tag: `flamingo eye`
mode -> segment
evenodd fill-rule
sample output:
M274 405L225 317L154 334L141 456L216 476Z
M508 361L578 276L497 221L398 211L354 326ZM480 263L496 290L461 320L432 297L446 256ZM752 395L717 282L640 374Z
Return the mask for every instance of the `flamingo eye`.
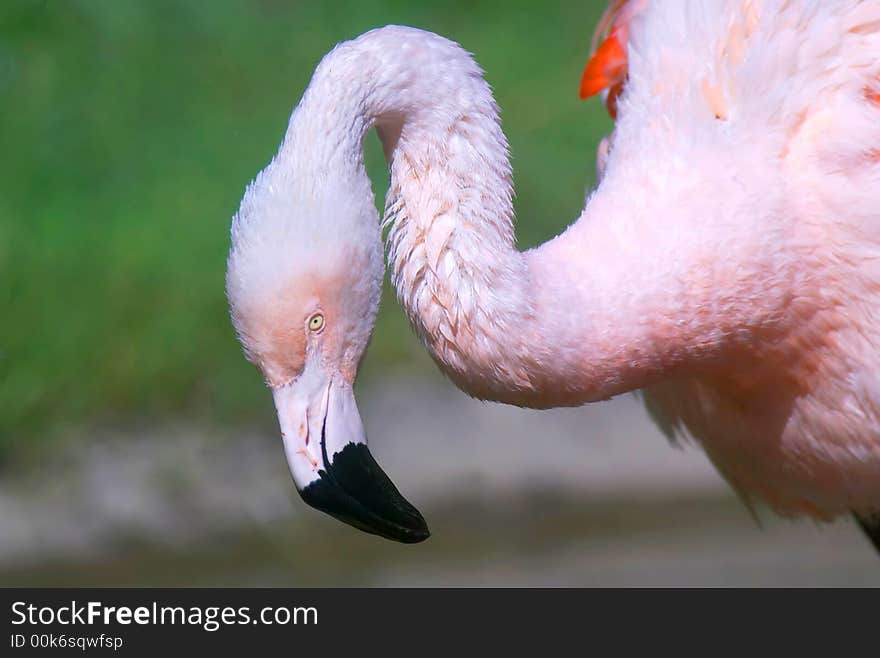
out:
M314 332L318 332L323 328L325 323L324 317L321 313L316 313L309 319L308 323L308 327L310 331Z

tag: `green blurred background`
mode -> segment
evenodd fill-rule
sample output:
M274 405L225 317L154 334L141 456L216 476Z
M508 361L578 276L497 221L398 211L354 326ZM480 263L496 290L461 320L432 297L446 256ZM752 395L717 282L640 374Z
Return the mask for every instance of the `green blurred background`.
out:
M435 534L424 546L403 547L362 535L302 506L286 473L270 398L257 372L243 359L229 323L223 288L229 224L245 186L272 156L316 63L334 44L386 23L408 24L441 33L473 52L496 92L513 155L519 244L523 249L552 237L577 216L592 180L597 142L612 127L599 101L578 102L576 88L603 2L357 0L353 1L7 0L0 4L0 484L0 584L86 585L613 584L862 584L877 576L871 551L849 524L822 529L767 520L764 534L699 453L670 451L632 397L582 410L531 412L470 401L440 377L412 335L391 291L386 289L374 339L359 382L359 400L375 451L399 485L425 512ZM377 139L371 135L366 155L380 207L388 178Z

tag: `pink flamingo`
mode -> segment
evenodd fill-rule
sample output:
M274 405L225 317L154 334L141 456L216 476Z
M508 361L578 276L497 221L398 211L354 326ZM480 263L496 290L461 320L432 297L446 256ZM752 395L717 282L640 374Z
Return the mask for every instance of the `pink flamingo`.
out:
M827 520L853 511L879 549L880 545L880 375L880 325L874 319L880 296L880 3L851 0L708 0L651 2L614 2L604 27L608 34L584 74L583 95L604 91L617 120L614 134L600 148L601 180L578 219L561 235L526 253L515 248L509 151L489 86L471 56L453 41L413 28L388 26L339 45L322 60L296 109L277 155L248 188L234 221L226 282L232 317L247 357L261 369L273 393L292 477L306 502L366 531L411 543L429 536L424 519L400 494L369 454L352 387L376 317L384 268L381 231L362 157L363 139L372 126L379 132L392 173L384 220L392 281L415 330L443 372L472 397L531 407L577 405L640 389L663 430L698 441L726 479L746 501L762 500L780 513Z

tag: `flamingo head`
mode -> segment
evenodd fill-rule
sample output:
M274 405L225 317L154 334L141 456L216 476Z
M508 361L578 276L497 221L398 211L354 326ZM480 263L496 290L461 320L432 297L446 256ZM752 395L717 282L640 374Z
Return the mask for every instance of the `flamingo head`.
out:
M348 182L346 189L321 189L288 173L292 167L278 167L274 161L249 186L232 226L232 246L228 260L226 285L232 320L246 357L261 370L274 398L287 460L296 488L308 504L367 532L410 544L425 539L430 535L422 515L402 496L370 454L352 388L372 332L378 308L384 268L379 224L368 181Z

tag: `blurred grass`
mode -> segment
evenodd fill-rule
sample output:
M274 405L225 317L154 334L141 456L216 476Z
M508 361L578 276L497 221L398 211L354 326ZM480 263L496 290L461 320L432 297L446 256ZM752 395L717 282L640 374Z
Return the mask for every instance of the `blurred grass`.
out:
M229 324L223 286L229 222L245 185L275 152L290 113L321 56L337 42L386 23L408 24L446 34L473 52L496 91L513 152L520 247L529 247L554 235L576 217L592 174L596 142L610 127L599 103L578 103L575 91L602 1L550 4L518 0L438 3L395 0L313 3L267 0L257 2L99 1L40 2L12 0L0 8L0 235L0 456L73 427L121 419L180 414L229 424L260 416L272 420L270 401L255 370L243 360ZM390 291L386 292L366 370L410 362L420 352ZM368 145L368 160L380 204L388 178L375 136Z

